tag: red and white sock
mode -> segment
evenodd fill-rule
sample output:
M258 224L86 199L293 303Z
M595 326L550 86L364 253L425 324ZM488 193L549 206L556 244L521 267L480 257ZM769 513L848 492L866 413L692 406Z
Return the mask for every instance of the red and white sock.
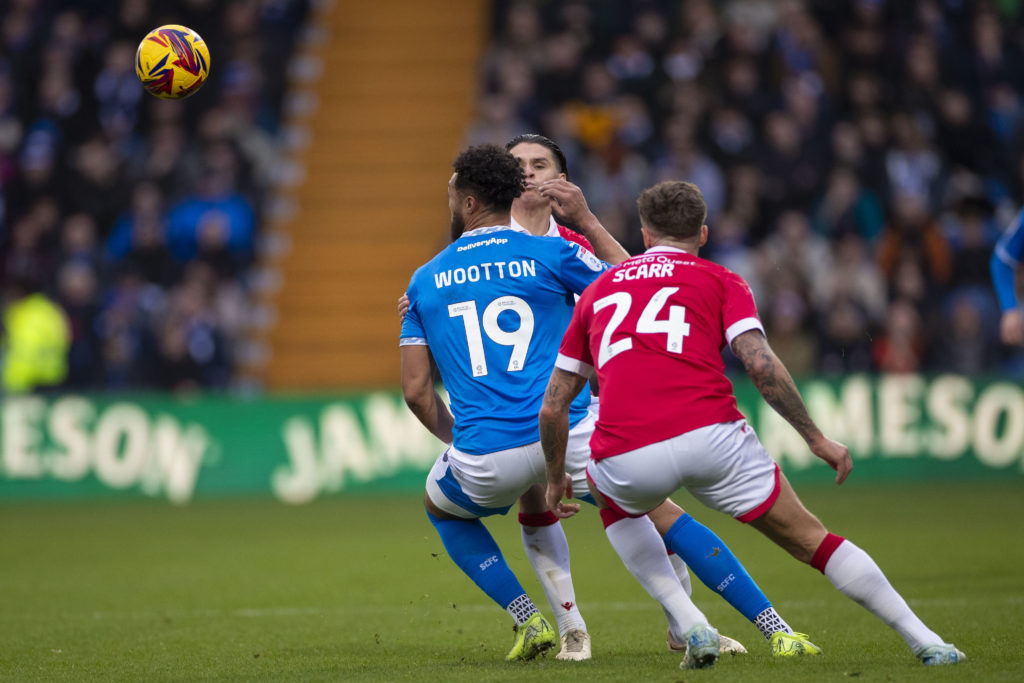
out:
M811 564L825 575L839 591L867 609L900 634L915 655L927 646L943 643L942 639L921 621L891 585L881 570L869 555L851 542L833 534L829 534L816 552Z
M564 531L557 517L550 511L537 514L520 514L519 519L524 549L556 617L559 632L562 636L570 630L576 629L586 632L587 628L576 603L570 568L569 548Z
M680 556L672 551L668 551L668 557L675 573L687 595L692 597L692 587L690 574L686 564Z
M692 596L692 586L689 572L686 563L675 553L669 550L667 554L672 567L684 590L688 596ZM672 621L669 612L663 608L665 615L671 625Z
M656 601L661 605L669 620L669 626L674 638L681 641L684 633L697 623L708 624L707 618L694 604L682 587L665 550L664 541L649 518L645 517L633 518L621 516L608 509L602 509L601 514L609 541L629 571Z

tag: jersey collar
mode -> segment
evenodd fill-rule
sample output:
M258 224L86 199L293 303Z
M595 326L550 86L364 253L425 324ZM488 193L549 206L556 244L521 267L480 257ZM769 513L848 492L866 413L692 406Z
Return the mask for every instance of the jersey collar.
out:
M561 235L558 229L558 225L553 216L549 216L549 230L542 236L557 237ZM513 217L511 219L511 225L513 229L518 229L525 232L529 232Z
M645 251L645 253L679 253L694 256L683 249L666 245L659 245L650 248Z
M511 226L487 226L478 228L464 232L459 238L460 239L467 237L474 237L500 231L510 231L508 230L530 234L523 227L514 222Z

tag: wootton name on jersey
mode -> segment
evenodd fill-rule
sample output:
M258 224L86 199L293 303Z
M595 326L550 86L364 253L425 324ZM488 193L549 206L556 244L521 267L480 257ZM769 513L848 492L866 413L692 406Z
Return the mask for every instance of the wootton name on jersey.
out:
M494 271L494 279L504 279L506 275L510 278L533 277L537 276L536 261L531 260L486 262L475 265L450 269L434 274L435 287L439 289L456 284L462 284L466 282L477 282L482 279L488 281L492 279L492 267Z

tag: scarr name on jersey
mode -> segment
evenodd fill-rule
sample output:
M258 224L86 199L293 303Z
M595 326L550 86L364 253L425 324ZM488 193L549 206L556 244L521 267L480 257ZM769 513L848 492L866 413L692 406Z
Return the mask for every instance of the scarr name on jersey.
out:
M616 271L613 276L613 282L621 282L624 280L633 280L651 277L671 277L674 269L675 263L642 263L638 265L630 265Z
M435 285L438 289L457 284L495 279L530 277L536 277L536 264L534 260L527 260L490 262L447 270L434 274Z

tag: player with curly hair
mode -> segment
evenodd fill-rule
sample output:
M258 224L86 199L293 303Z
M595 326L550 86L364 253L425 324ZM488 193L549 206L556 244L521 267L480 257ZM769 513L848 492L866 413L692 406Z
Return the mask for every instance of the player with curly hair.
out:
M426 481L425 507L451 558L473 582L516 620L517 636L508 660L529 660L558 645L558 635L522 588L480 518L507 512L524 493L532 490L543 501L544 461L539 442L536 416L560 338L572 314L574 294L580 294L607 266L588 250L560 238L538 238L511 223L511 204L525 189L525 178L515 157L495 145L468 148L457 157L448 187L453 242L413 275L408 288L409 307L401 331L402 385L407 404L424 426L450 447L437 459ZM581 471L589 454L588 439L594 425L587 392L581 392L571 406L572 456L576 469ZM434 389L433 372L435 364L450 395L450 413ZM655 538L655 551L664 555L664 546Z

